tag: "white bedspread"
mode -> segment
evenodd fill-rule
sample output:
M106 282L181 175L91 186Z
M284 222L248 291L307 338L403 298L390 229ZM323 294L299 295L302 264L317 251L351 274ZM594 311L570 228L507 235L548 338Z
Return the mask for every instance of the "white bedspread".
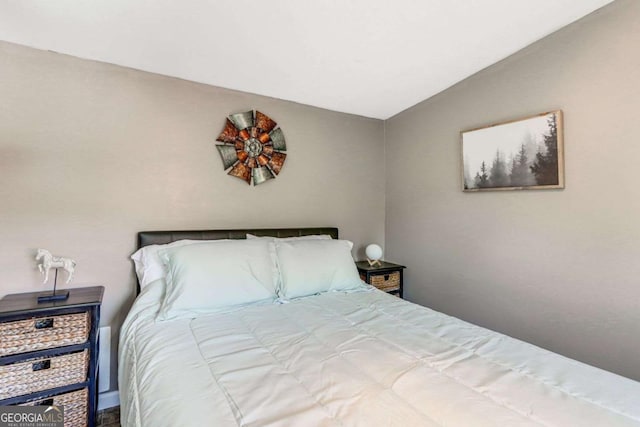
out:
M136 301L122 329L120 352L120 394L123 426L159 427L164 426L382 426L640 426L640 383L595 368L380 292L333 293L301 299L287 304L249 307L228 313L202 316L192 319L155 323L161 289L152 283Z

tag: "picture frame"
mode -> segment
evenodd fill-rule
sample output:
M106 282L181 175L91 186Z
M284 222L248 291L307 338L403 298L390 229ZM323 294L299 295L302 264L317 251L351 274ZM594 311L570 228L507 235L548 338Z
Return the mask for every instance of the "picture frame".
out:
M564 189L564 146L563 115L561 109L463 131L461 133L463 192L515 190Z

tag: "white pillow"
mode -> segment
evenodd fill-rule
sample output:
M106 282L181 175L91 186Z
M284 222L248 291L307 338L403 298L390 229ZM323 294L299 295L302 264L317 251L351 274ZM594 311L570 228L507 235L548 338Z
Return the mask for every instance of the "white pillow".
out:
M280 296L286 299L306 296L328 291L348 290L365 287L359 276L356 266L351 254L353 243L348 240L312 240L278 241L276 245L276 250L281 279Z
M165 278L167 274L166 268L159 256L158 252L164 249L178 247L198 243L208 242L207 241L197 240L179 240L168 244L157 245L157 244L145 246L137 250L131 257L135 265L135 269L141 289L141 290L154 281L160 279Z
M328 240L333 238L329 235L310 235L290 237L280 238L269 236L258 236L251 234L246 233L246 240L263 239L268 239L274 241L285 241L308 240Z
M183 246L197 243L214 242L219 240L193 240L183 239L167 244L156 244L143 247L137 250L131 257L134 262L136 272L141 290L151 283L156 280L165 278L167 275L166 266L160 258L158 252L164 249ZM331 235L311 235L307 236L282 238L282 240L315 239L331 239ZM250 239L267 239L276 242L277 238L266 236L256 236L248 233L245 238Z
M167 288L158 319L163 320L262 301L272 301L276 299L276 287L277 271L275 261L274 243L264 240L219 240L160 250L160 256L167 266Z

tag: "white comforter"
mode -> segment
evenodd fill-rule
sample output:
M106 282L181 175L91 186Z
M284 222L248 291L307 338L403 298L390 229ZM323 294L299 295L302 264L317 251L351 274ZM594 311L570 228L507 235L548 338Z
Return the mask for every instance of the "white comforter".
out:
M165 322L154 322L162 290L154 283L139 296L122 328L120 354L120 389L123 426L159 427L164 426L398 426L640 426L640 383L595 368L377 291L327 294L301 299L290 303L248 307L231 312Z

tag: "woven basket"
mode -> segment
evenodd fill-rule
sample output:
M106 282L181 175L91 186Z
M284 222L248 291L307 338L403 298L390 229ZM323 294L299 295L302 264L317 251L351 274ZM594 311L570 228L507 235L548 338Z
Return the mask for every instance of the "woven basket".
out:
M40 405L55 406L64 406L64 427L85 427L87 423L88 391L86 387L83 389L46 398L21 404L20 406L36 406Z
M41 317L5 323L0 324L0 356L16 354L32 351L83 343L87 341L89 335L90 325L89 312L47 317Z
M86 381L88 369L88 349L84 351L47 358L39 358L7 365L0 366L0 399L4 399L29 394L35 392Z
M395 291L400 289L400 272L394 272L387 274L383 274L370 276L371 285L372 285L381 290L386 292Z

